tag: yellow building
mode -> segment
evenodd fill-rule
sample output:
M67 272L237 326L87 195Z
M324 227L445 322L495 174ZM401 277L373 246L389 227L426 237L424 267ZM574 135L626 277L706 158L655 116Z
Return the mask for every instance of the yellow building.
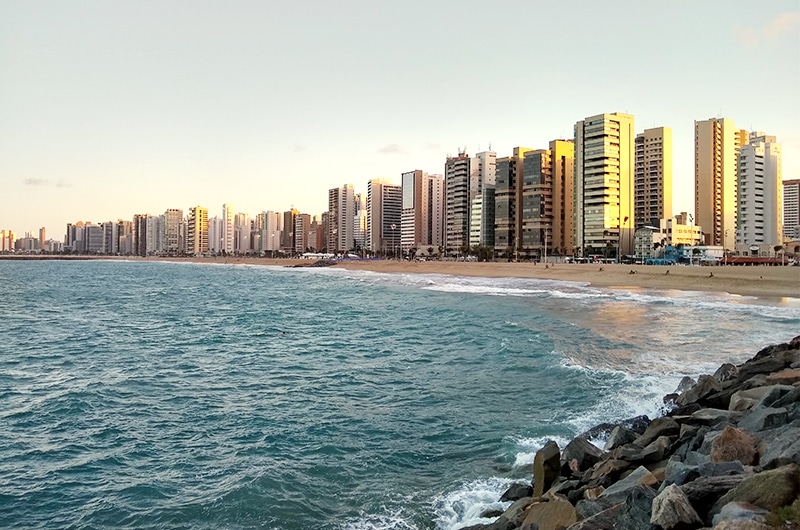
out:
M636 136L635 195L634 225L639 226L648 224L654 226L658 224L659 220L672 218L672 129L667 127L660 127L646 130Z
M561 247L566 253L570 253L574 247L574 163L575 143L570 140L552 140L549 145L551 154L553 193L553 211L552 246Z
M635 149L634 116L626 114L613 113L593 116L577 122L575 126L574 203L574 244L582 255L601 254L614 255L618 253L629 254L633 246L632 230L634 221L633 205Z
M207 208L197 206L190 208L187 226L186 250L189 255L201 255L208 252L208 212Z
M725 118L714 118L703 121L695 121L695 210L696 224L703 226L703 244L731 249L735 247L737 200L737 160L742 146L747 143L747 132L735 128L733 120Z

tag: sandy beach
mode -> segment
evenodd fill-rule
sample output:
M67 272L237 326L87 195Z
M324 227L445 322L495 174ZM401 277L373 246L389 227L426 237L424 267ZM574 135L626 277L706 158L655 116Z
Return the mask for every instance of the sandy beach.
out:
M763 297L788 297L800 299L800 267L732 266L705 267L693 266L658 266L601 264L575 264L561 263L545 265L536 263L429 261L425 262L385 260L347 260L336 263L333 267L351 270L361 270L385 273L414 274L446 274L455 276L536 278L586 283L594 286L624 289L644 289L725 292L737 295ZM233 265L240 264L290 267L311 265L310 260L243 257L142 258L132 257L118 258L97 256L88 259L112 259L228 264ZM28 256L27 259L87 259L83 257ZM26 259L22 257L3 256L2 259Z
M619 265L611 264L574 264L562 263L546 265L530 263L431 261L426 262L383 260L348 260L337 263L334 267L352 270L362 270L385 273L416 274L445 274L462 276L535 278L587 283L593 286L626 289L646 289L725 292L738 295L800 298L800 267L752 267L730 266L724 267ZM194 262L203 262L284 266L305 266L311 264L306 260L264 259L259 258L187 258Z

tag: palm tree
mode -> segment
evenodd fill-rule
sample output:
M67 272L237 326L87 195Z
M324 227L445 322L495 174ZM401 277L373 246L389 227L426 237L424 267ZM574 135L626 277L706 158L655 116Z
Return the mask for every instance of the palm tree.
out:
M781 245L775 245L773 248L775 255L776 259L777 257L777 253L783 250L783 246Z

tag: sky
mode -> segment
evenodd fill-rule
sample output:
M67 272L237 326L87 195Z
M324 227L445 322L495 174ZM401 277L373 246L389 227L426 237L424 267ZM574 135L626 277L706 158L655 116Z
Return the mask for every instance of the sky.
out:
M247 214L295 209L317 216L327 209L327 190L350 183L363 193L370 178L390 178L399 184L401 172L417 169L442 174L446 157L464 149L470 154L491 148L499 157L511 155L514 146L545 148L551 139L572 137L575 122L592 115L614 112L634 114L636 130L664 126L673 128L673 209L692 212L694 189L694 121L727 116L740 128L774 134L783 145L783 179L800 178L800 0L626 1L586 2L402 0L277 1L267 0L99 0L1 0L0 5L0 229L14 230L18 237L45 226L48 238L63 239L66 222L130 219L137 213L159 214L170 208L208 207L210 216L221 215L223 202Z

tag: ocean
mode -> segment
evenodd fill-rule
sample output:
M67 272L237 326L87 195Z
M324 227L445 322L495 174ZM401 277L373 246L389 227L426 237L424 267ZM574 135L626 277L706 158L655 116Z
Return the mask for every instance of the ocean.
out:
M525 279L383 274L333 269L100 260L90 261L0 262L0 528L137 528L390 530L425 529L450 530L480 522L483 510L507 506L496 501L511 482L530 480L533 455L550 438L563 447L573 436L601 422L660 412L661 400L684 376L711 373L723 362L743 362L763 346L800 335L800 299L762 299L715 293L601 289L582 284Z

